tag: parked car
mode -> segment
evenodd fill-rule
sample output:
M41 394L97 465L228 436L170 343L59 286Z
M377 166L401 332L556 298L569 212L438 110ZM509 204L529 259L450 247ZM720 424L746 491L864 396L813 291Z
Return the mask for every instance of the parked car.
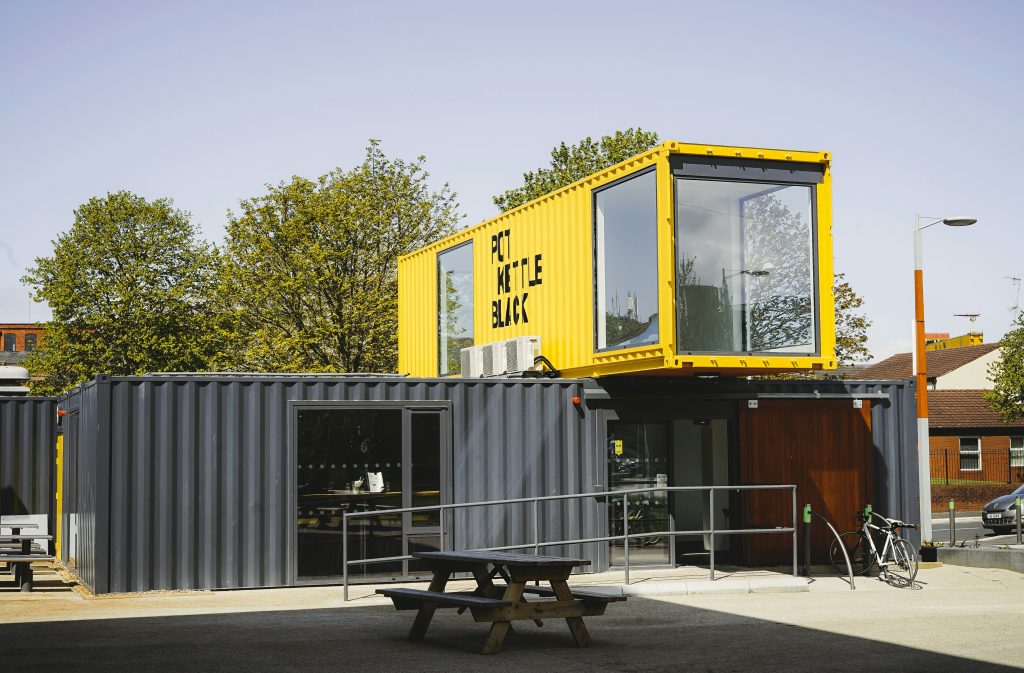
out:
M1024 484L1008 494L997 497L984 506L982 512L982 523L985 528L991 529L997 533L1009 533L1015 531L1017 514L1015 501L1018 496L1024 498Z

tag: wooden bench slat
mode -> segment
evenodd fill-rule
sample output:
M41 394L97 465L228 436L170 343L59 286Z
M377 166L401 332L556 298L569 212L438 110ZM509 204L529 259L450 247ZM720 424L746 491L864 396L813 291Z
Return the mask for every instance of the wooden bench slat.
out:
M394 589L377 589L375 593L390 597L400 610L399 603L413 604L417 607L424 603L434 603L440 606L480 608L488 608L511 607L511 603L507 601L461 593L447 593L407 588L396 588Z
M55 560L55 557L50 555L35 554L27 556L17 555L4 555L0 556L0 562L24 562L47 561Z
M0 535L0 542L12 542L24 540L53 540L53 535L31 534L20 534L18 535Z
M618 602L627 600L626 595L618 594L609 594L595 589L579 588L574 588L570 586L570 590L574 598L580 599L586 601ZM528 593L546 597L551 597L555 596L555 591L549 587L528 585L524 589L524 593ZM504 591L505 585L494 585L500 590Z

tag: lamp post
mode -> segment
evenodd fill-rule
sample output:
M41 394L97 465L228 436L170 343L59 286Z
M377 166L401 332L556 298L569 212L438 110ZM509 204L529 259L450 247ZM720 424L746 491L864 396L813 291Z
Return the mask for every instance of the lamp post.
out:
M927 393L927 373L925 349L925 335L921 231L941 222L948 226L962 227L972 225L977 222L976 218L961 216L944 218L922 217L918 213L915 217L914 240L915 262L914 278L915 290L915 364L918 453L920 508L920 530L922 542L932 538L928 406ZM922 219L931 221L922 226Z

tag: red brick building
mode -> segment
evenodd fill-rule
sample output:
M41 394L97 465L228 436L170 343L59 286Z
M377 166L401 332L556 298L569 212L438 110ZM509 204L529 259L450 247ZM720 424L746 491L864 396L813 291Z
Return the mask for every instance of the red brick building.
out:
M978 481L999 481L1010 483L1024 481L1024 421L1003 423L996 412L992 411L984 401L984 390L939 390L929 394L930 428L930 444L933 454L940 452L948 453L952 459L936 466L933 458L932 478L941 478L955 481L967 478Z
M29 352L43 347L44 337L46 329L45 325L40 323L0 323L0 350L6 353L18 353Z
M993 388L987 374L989 365L999 357L998 344L983 344L927 352L930 465L933 507L945 509L949 500L956 501L958 509L977 509L996 496L1004 494L1024 482L1024 422L1004 423L996 412L990 409L984 399L985 392ZM900 353L856 373L858 378L881 380L913 378L911 353Z

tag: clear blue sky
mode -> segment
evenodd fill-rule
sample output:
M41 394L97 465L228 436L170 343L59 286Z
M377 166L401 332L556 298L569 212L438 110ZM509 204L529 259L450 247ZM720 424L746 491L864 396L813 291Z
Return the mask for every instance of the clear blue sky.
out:
M410 158L425 154L434 180L452 184L470 225L495 213L490 196L517 183L522 172L544 163L552 145L631 126L657 130L665 140L832 151L836 264L863 297L873 324L869 345L878 356L909 349L912 319L913 214L972 214L980 224L964 230L935 227L924 233L928 324L930 331L964 332L967 322L953 313L977 312L988 341L1006 331L1015 294L1007 275L1024 275L1020 164L1024 155L1024 2L789 2L383 3L245 2L104 3L4 2L0 10L0 321L28 320L30 304L18 278L36 256L51 254L51 240L71 225L73 209L91 196L126 188L151 198L167 196L192 215L210 241L221 240L227 208L294 174L311 177L359 162L368 138L381 138L387 155ZM46 318L45 309L35 305L32 319Z

